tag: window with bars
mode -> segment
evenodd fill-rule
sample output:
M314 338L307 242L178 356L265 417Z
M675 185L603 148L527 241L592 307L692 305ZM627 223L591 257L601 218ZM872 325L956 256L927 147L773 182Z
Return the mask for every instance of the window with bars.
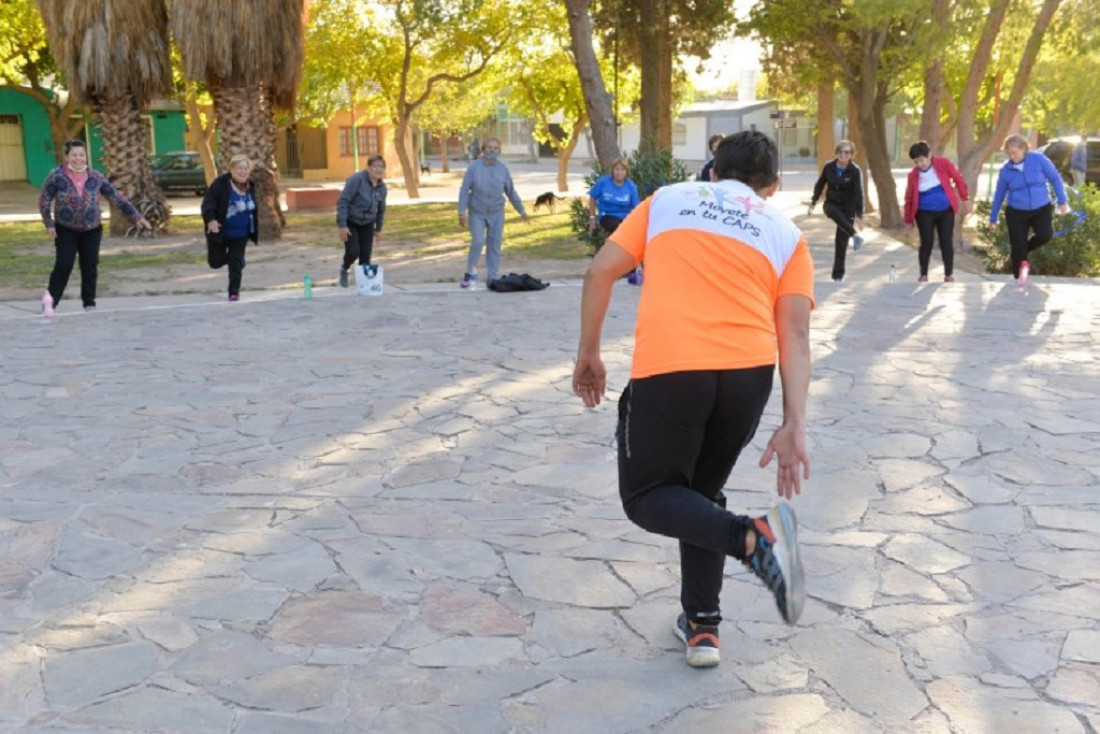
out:
M380 129L375 126L356 127L356 134L359 156L381 153L380 136ZM339 156L344 157L353 157L351 127L340 127L339 132Z

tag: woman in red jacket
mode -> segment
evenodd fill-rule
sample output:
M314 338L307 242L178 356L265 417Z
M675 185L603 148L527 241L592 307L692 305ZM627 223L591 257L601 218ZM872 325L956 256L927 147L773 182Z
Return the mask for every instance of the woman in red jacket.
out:
M920 242L918 257L920 272L919 283L928 282L928 270L933 244L933 236L937 231L944 265L945 282L954 282L953 269L953 232L956 214L961 210L964 217L970 206L967 184L955 165L946 157L931 157L929 145L924 141L919 141L911 146L909 154L915 165L908 177L904 210L904 221L911 231L915 223L919 232Z

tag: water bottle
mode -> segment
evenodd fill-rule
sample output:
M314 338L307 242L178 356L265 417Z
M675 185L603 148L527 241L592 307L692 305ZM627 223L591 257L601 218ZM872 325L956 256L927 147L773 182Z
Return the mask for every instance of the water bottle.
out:
M896 265L892 264L890 267L889 275L888 278L890 283L895 283L897 276Z
M311 276L309 274L305 274L303 278L304 296L305 300L312 300L312 292L313 284Z

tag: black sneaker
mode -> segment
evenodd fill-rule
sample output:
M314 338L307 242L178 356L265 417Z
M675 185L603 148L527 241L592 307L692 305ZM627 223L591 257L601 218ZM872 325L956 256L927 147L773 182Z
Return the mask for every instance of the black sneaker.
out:
M796 623L802 612L805 600L804 575L797 543L797 526L795 512L788 504L778 504L763 517L755 519L756 545L752 558L745 560L745 565L764 581L774 595L781 615L786 623L792 625Z
M716 666L720 663L719 640L719 630L717 626L701 625L695 625L693 629L687 620L685 613L680 613L673 626L673 630L676 635L686 646L686 661L689 666L696 667L711 667Z
M344 288L348 288L348 269L344 268L341 268L339 274L339 283L340 287Z

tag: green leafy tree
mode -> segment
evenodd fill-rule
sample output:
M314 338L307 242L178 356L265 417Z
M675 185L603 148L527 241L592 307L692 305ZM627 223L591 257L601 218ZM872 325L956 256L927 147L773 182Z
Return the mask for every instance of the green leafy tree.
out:
M394 141L408 196L418 198L418 171L412 137L414 120L418 111L437 90L447 85L462 85L484 72L492 60L507 45L522 13L503 2L491 4L481 0L386 0L368 7L370 32L360 39L365 55L375 71L374 79L380 89L380 100L387 108L394 127Z
M76 136L86 120L81 117L73 117L78 108L76 96L57 94L65 87L64 78L48 46L45 27L40 14L32 0L5 0L0 18L0 85L15 89L37 100L47 113L54 150L60 151L65 141Z
M306 49L302 83L298 103L298 118L327 124L339 111L348 110L351 116L353 128L380 115L388 116L388 108L379 97L381 87L377 80L379 68L370 61L361 40L375 31L371 17L357 0L325 0L311 4L311 16L305 42ZM358 135L352 134L351 140L355 169L359 169Z
M449 172L449 150L446 142L453 135L462 140L486 120L487 100L499 99L507 85L499 69L491 67L487 71L461 85L443 85L418 110L416 121L421 130L436 134L441 142L441 171ZM464 152L460 150L456 154L461 156Z
M557 186L559 191L568 191L568 164L590 121L581 80L565 35L565 7L555 4L547 7L530 36L516 45L508 54L508 66L514 78L510 96L511 106L535 121L534 137L540 142L549 145L557 156ZM620 90L637 88L636 75L624 73L620 79ZM601 63L600 74L605 77L610 71L611 61L605 57ZM556 122L565 135L559 137L553 133L552 125Z
M725 0L605 0L595 14L595 23L600 30L604 48L617 47L622 60L640 69L640 98L637 105L640 117L640 132L643 145L654 145L662 149L672 149L672 122L679 100L686 97L687 79L679 60L686 56L707 59L713 46L731 34L734 28L733 4Z

